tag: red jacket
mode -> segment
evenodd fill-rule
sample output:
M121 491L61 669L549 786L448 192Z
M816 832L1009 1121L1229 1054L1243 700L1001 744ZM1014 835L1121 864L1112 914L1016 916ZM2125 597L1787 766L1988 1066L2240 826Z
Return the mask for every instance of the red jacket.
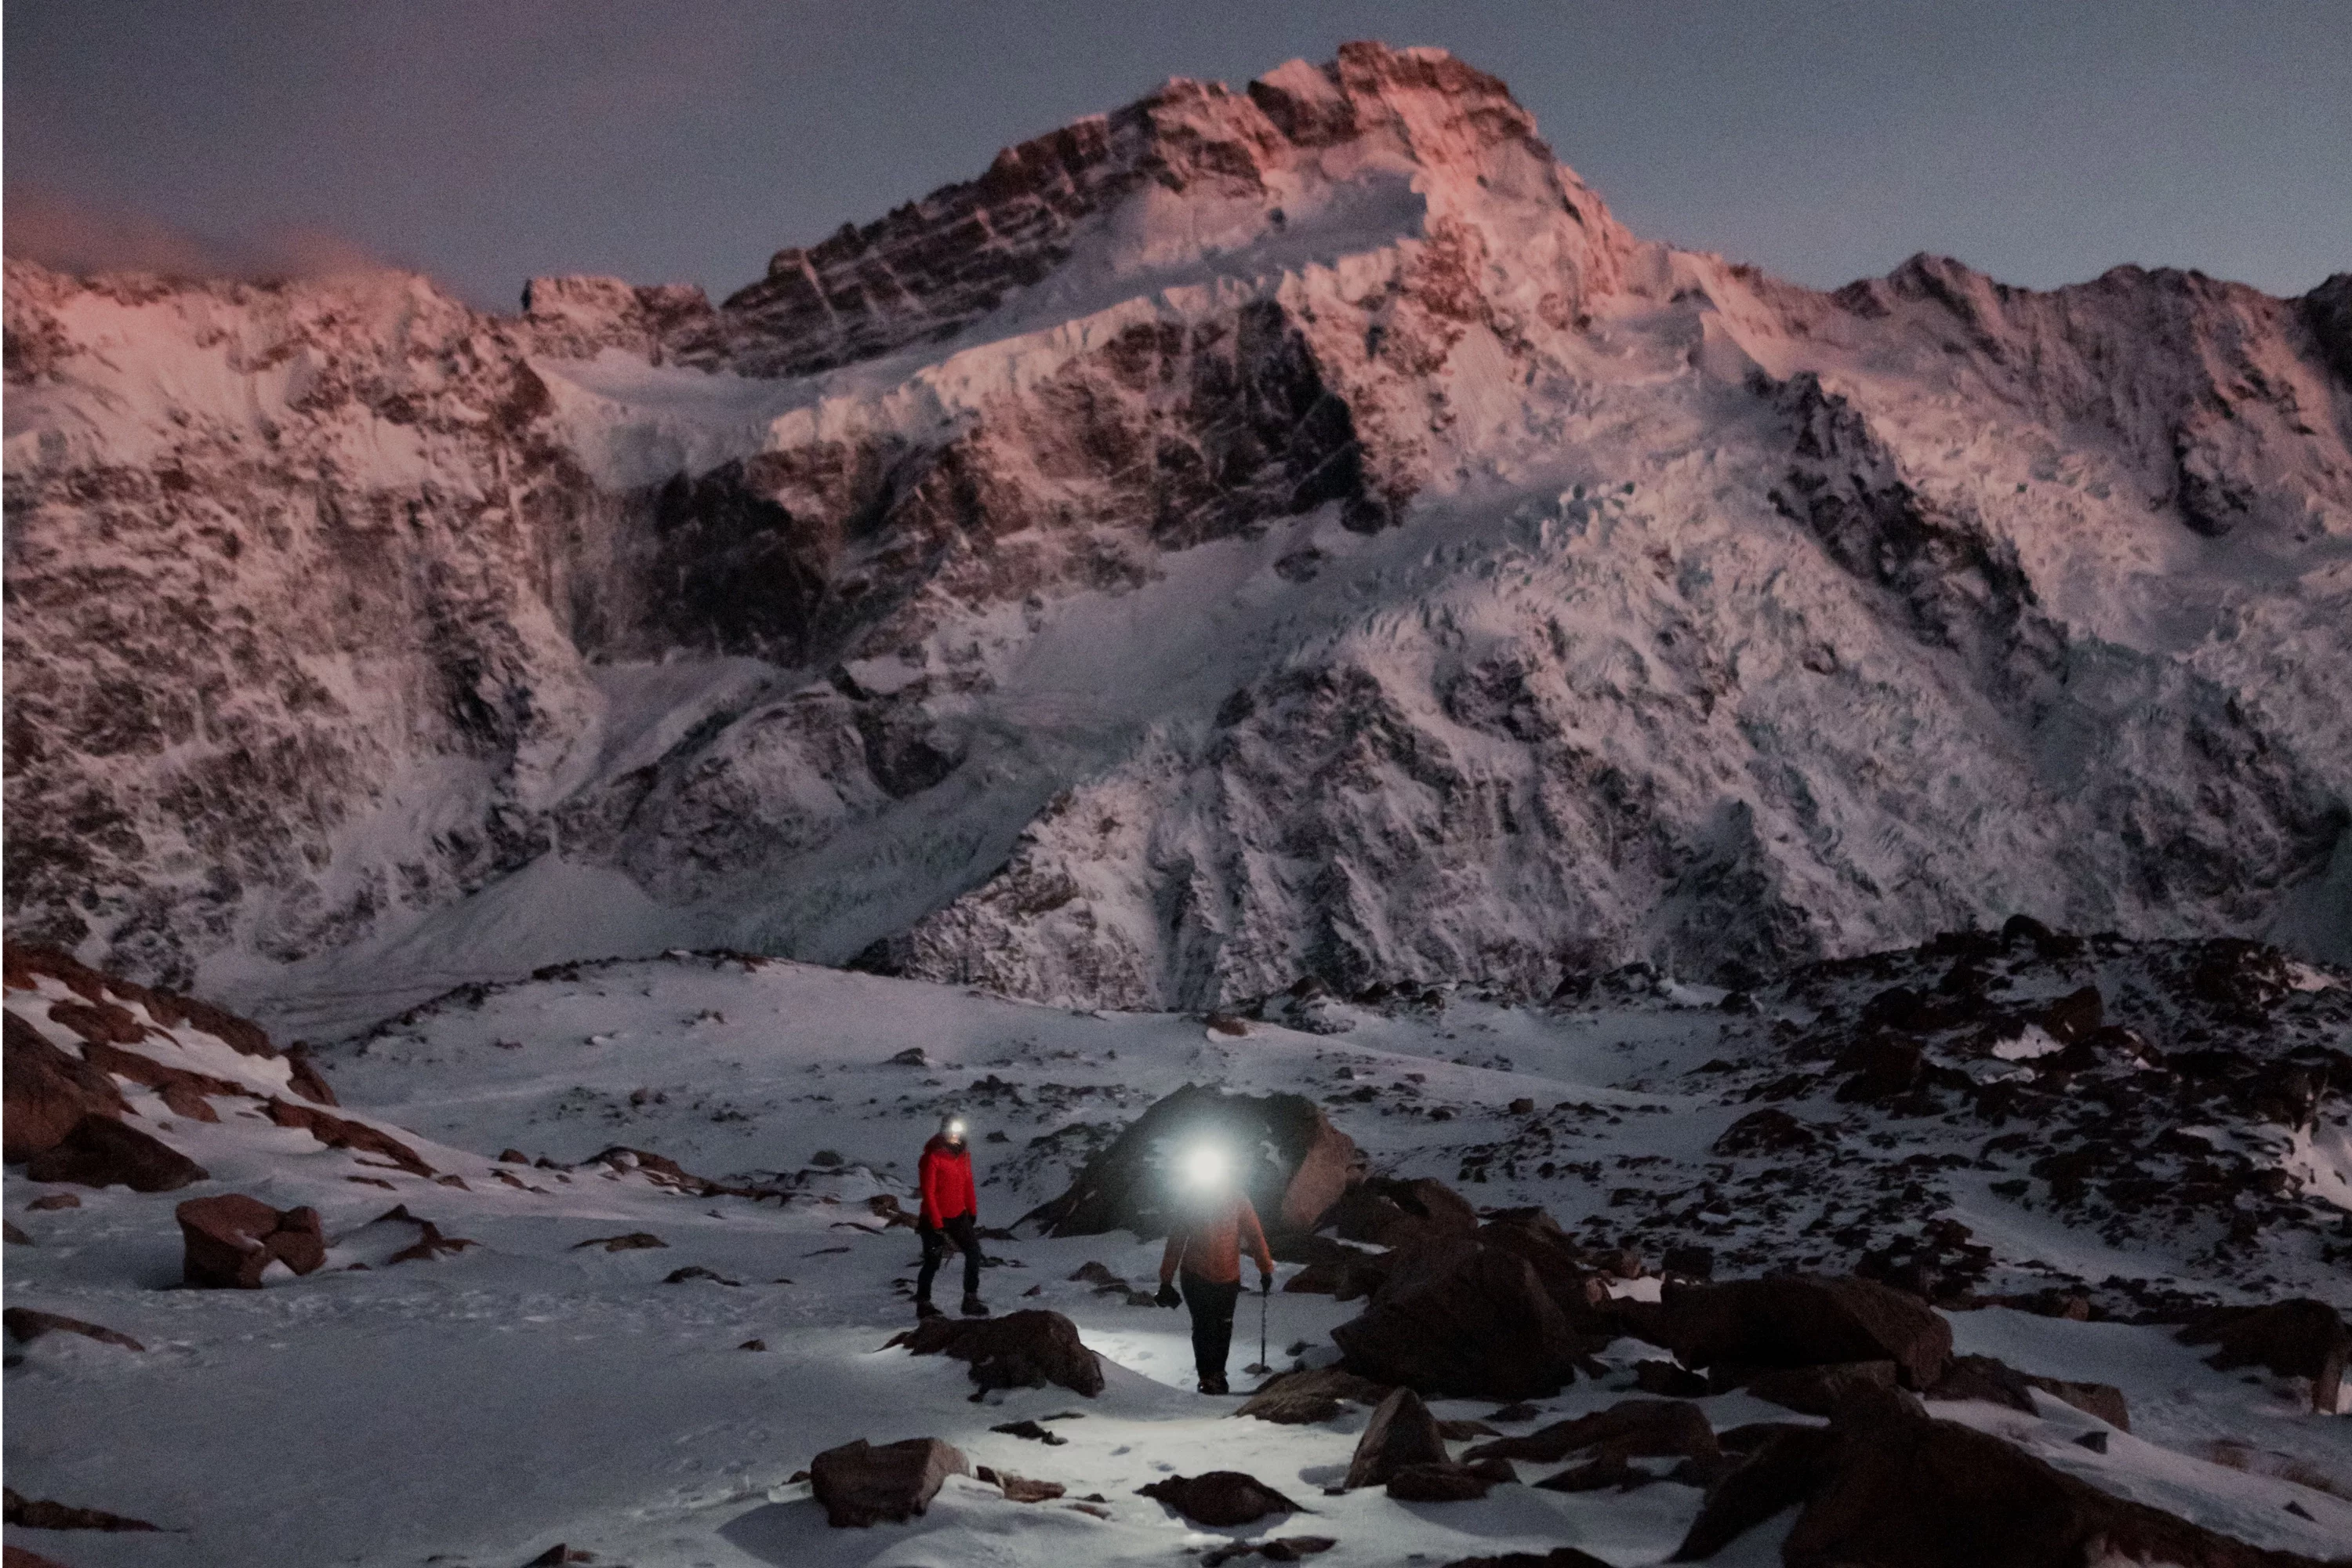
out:
M969 1146L951 1146L943 1135L935 1135L927 1142L919 1164L919 1178L921 1194L920 1222L935 1226L950 1218L976 1215L976 1191Z
M1171 1282L1181 1267L1184 1273L1211 1283L1232 1284L1240 1280L1239 1254L1244 1245L1252 1251L1263 1274L1271 1275L1275 1264L1257 1215L1246 1196L1237 1193L1208 1213L1179 1226L1168 1237L1160 1275L1162 1285Z

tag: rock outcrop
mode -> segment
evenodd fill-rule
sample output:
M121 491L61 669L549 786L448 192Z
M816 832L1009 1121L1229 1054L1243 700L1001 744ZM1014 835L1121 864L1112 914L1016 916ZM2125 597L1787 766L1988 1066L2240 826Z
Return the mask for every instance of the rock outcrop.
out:
M310 1274L323 1265L327 1252L321 1218L317 1210L305 1206L281 1212L257 1199L233 1193L183 1202L174 1212L184 1237L184 1280L192 1288L260 1289L265 1270L273 1263L282 1263L296 1275Z
M878 1522L899 1522L925 1513L949 1475L971 1475L971 1466L961 1450L937 1438L913 1438L877 1447L862 1438L819 1454L810 1463L810 1478L816 1499L825 1510L829 1526L866 1528Z

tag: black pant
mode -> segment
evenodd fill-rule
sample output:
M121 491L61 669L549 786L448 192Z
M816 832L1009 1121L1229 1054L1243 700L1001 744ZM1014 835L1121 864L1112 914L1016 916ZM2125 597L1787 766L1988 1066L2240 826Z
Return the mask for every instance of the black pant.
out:
M1180 1291L1190 1311L1197 1373L1203 1383L1223 1384L1240 1287L1240 1282L1211 1282L1186 1272L1180 1274Z
M974 1216L967 1215L947 1218L939 1227L919 1223L918 1230L922 1248L922 1259L917 1285L916 1300L929 1301L933 1281L951 1242L964 1256L964 1294L969 1298L978 1296L983 1255L974 1229Z

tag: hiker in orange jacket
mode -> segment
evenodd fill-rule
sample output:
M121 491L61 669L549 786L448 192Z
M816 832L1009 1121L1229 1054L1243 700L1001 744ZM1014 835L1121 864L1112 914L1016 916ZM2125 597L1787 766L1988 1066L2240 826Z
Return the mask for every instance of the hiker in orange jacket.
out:
M921 1203L917 1227L923 1253L915 1296L919 1320L943 1315L930 1301L932 1283L951 1242L964 1256L964 1289L961 1310L968 1317L988 1316L988 1310L979 1295L982 1254L976 1233L976 1188L963 1121L953 1115L942 1116L939 1132L927 1142L918 1167Z
M1241 1281L1240 1251L1245 1244L1258 1263L1260 1293L1270 1292L1275 1263L1257 1215L1229 1168L1222 1150L1202 1147L1181 1160L1177 1172L1183 1190L1180 1222L1168 1238L1160 1268L1160 1305L1172 1309L1181 1303L1189 1309L1200 1391L1213 1395L1229 1393L1225 1372Z

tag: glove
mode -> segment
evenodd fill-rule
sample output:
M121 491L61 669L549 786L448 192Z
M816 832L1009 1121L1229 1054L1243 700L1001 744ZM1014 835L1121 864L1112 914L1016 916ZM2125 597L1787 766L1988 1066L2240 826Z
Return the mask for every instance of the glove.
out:
M1260 1279L1260 1295L1270 1295L1275 1279L1271 1273L1262 1273Z
M1174 1309L1181 1305L1181 1297L1177 1288L1171 1283L1164 1283L1160 1288L1156 1297L1157 1304L1163 1308Z

